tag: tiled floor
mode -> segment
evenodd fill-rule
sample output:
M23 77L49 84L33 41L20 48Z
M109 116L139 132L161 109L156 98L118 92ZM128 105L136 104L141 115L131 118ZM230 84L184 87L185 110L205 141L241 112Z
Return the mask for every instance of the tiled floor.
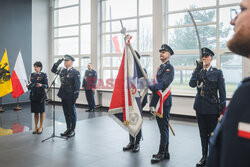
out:
M49 166L66 167L139 167L156 166L163 167L193 167L200 157L200 142L197 123L171 120L176 136L170 135L170 148L171 160L152 165L150 161L152 154L158 152L159 138L159 131L155 120L148 116L144 117L144 121L142 130L143 134L143 140L141 143L141 149L139 153L123 152L121 148L128 143L128 133L125 131L104 112L86 113L83 108L78 108L77 112L78 116L76 135L74 138L67 140L57 138L53 140L49 140L43 143L41 141L50 136L52 132L51 122L51 106L47 106L46 121L46 127L41 135L32 135L30 131L7 136L0 137L0 166L7 167L47 167ZM1 125L6 128L9 128L13 122L18 121L22 126L32 127L32 117L28 110L29 106L26 106L27 111L24 110L18 113L10 110L1 115ZM64 118L60 106L56 106L56 135L65 130Z
M30 105L26 104L27 105L22 105L22 110L18 111L14 111L12 107L4 107L5 111L4 113L0 113L0 128L8 129L12 129L13 124L17 123L18 124L25 127L25 131L30 130L34 128L34 120L33 115L30 111ZM86 108L81 106L82 107L77 106L77 117L78 121L97 117L102 116L108 114L104 111L107 111L107 109L98 109L98 112L94 112L89 113L85 112ZM49 105L46 105L44 127L47 127L52 126L52 115L53 107L50 103ZM59 124L65 122L64 116L61 105L55 105L56 120Z

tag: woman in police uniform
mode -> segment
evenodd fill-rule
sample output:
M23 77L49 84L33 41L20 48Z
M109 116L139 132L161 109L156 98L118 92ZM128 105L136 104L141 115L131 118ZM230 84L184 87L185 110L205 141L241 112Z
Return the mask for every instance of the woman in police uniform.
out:
M208 153L209 143L209 139L215 127L216 127L219 115L223 113L226 105L226 98L225 83L222 71L218 69L211 66L211 63L213 59L214 53L208 48L201 48L202 56L202 61L197 62L197 66L193 73L189 83L190 87L197 88L197 92L194 104L194 110L196 111L196 115L199 128L201 141L202 151L202 157L200 161L196 165L196 167L201 167L205 166Z
M42 63L38 61L34 63L34 68L35 72L30 74L30 82L28 86L27 84L28 89L32 91L30 92L31 108L31 112L34 113L35 127L33 134L41 134L43 129L43 125L45 114L45 99L47 98L45 90L48 86L48 82L46 73L41 72L42 68ZM40 125L38 129L39 113L40 115Z

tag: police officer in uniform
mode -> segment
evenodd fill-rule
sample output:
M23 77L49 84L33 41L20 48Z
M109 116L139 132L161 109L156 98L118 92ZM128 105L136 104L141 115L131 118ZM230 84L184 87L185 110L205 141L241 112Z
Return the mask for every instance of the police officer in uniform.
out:
M156 105L159 100L159 96L157 93L158 89L163 91L170 86L174 78L174 69L169 60L170 58L174 53L172 49L167 45L165 44L164 43L159 51L160 53L160 59L162 63L158 69L156 76L157 82L149 87L153 94L152 100L150 104L151 107L156 107ZM169 159L170 155L168 150L169 142L169 126L168 124L170 115L170 111L172 104L172 99L171 92L170 94L163 104L163 116L162 118L156 117L158 126L159 128L161 137L160 138L160 144L158 153L153 155L151 161L151 163L156 163L161 161L165 159Z
M88 70L85 71L85 74L83 79L82 86L83 90L85 90L85 93L89 108L90 109L86 111L88 112L92 112L95 111L96 107L94 95L95 95L95 92L97 80L97 75L96 71L92 69L92 65L90 62L88 65Z
M202 48L202 62L197 62L197 66L193 73L189 83L190 87L194 88L197 87L197 92L194 104L194 110L196 111L196 115L198 123L200 134L202 149L202 157L200 161L195 165L198 167L206 166L205 165L208 152L208 145L210 136L217 124L219 115L221 111L225 108L226 104L226 100L225 83L222 71L211 66L211 63L213 59L214 53L210 49L206 48ZM218 95L218 91L219 93L219 98Z
M64 66L67 67L63 69L59 72L61 83L61 85L58 93L58 97L62 99L62 104L65 118L67 126L67 130L63 133L61 133L61 136L69 137L73 137L75 134L74 129L75 131L76 121L75 102L78 97L80 88L80 74L77 70L72 67L74 59L73 57L69 55L65 55L64 57ZM55 73L58 73L58 67L63 60L63 59L59 59L53 66L51 71Z
M43 124L45 116L45 101L47 98L46 92L45 90L48 86L48 82L47 75L48 74L41 72L42 68L42 63L39 61L38 61L34 63L34 68L35 72L30 74L30 82L27 86L28 89L32 91L30 92L31 108L31 112L34 113L35 129L33 132L33 134L41 134L43 130ZM38 129L39 114L40 116L40 126Z
M210 141L210 150L207 165L209 167L250 167L250 103L249 99L250 91L250 77L248 77L243 80L241 85L239 87L235 92L231 100L223 117L221 122L219 122ZM249 19L250 15L250 0L244 0L240 3L241 11L236 13L235 18L232 18L231 25L233 25L235 33L233 37L227 44L229 49L236 54L240 55L249 59L250 57L250 23ZM232 12L236 12L233 9ZM248 68L250 66L245 66Z

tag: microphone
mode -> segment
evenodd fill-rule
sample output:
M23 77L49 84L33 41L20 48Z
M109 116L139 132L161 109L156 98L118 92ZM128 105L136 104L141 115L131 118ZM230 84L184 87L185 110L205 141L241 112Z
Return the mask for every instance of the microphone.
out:
M63 68L59 67L61 68L58 68L56 74L60 74Z

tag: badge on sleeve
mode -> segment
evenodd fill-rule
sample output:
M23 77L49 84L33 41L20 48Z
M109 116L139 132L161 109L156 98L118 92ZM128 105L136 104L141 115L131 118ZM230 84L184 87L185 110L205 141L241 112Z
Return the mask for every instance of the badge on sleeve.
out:
M240 122L239 121L238 128L238 136L243 138L250 139L250 123Z

